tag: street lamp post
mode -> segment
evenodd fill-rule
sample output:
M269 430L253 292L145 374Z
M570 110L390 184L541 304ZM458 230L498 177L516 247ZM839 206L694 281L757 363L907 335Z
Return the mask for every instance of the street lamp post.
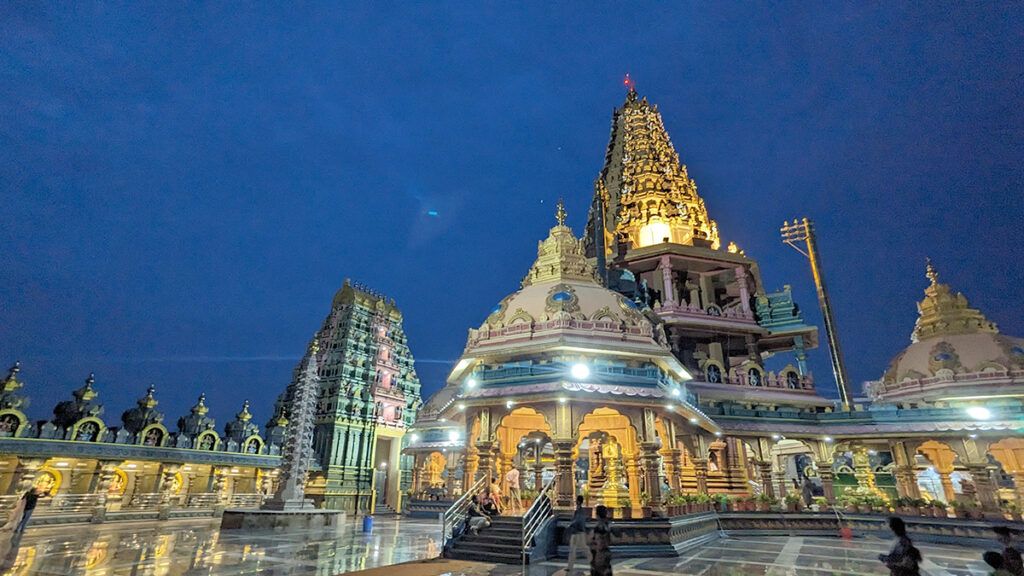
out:
M820 264L813 223L807 218L784 223L780 230L783 242L795 249L809 260L818 298L824 321L825 329L830 351L831 364L844 410L851 410L851 396L848 380L833 313Z

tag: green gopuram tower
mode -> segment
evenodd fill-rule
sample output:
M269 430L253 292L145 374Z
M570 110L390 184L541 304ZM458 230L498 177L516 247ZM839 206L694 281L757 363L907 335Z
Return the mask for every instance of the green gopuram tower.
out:
M347 280L333 299L331 310L317 334L320 345L316 355L319 385L313 443L320 472L311 475L306 493L323 502L323 507L354 512L372 512L373 508L400 511L402 495L412 479L405 477L412 468L401 461L405 433L412 426L421 403L420 384L402 325L402 314L391 299ZM281 398L286 413L305 361L304 357L295 370L293 381Z

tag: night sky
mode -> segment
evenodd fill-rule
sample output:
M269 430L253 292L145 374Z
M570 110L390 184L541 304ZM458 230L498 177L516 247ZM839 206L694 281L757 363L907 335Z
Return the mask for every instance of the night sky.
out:
M613 108L624 102L623 74L629 71L641 93L660 106L671 136L722 234L759 261L768 290L791 284L809 321L821 325L807 262L777 237L782 220L805 215L815 220L851 378L857 384L877 377L909 339L924 286L924 258L931 255L942 276L1009 334L1024 335L1021 300L1024 199L1024 5L1017 3L787 3L750 10L741 3L675 4L532 2L523 6L435 3L298 8L290 3L76 3L6 2L0 5L0 332L0 369L20 358L33 418L42 418L93 370L111 425L152 382L171 426L203 390L221 429L247 397L261 425L345 277L357 279L398 300L426 395L440 387L467 334L505 294L515 291L553 220L555 201L564 196L573 228L581 234L595 178L602 165ZM812 367L824 395L835 395L826 349L812 353Z

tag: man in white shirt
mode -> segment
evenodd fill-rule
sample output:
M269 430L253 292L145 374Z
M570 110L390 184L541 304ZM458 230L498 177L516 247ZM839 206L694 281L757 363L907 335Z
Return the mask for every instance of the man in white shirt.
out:
M513 466L506 474L505 478L508 488L508 505L510 513L518 513L522 512L522 507L520 487L520 473L518 469Z

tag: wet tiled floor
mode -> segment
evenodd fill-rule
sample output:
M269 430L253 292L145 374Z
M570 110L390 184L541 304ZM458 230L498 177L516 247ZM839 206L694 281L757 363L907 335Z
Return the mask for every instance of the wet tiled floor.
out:
M330 575L438 556L438 521L377 519L371 534L361 532L361 524L351 521L337 531L296 531L282 533L233 530L220 532L217 523L173 522L155 522L32 528L19 540L7 534L0 536L1 576L112 575L240 575L245 574L278 575Z
M354 521L337 531L300 531L284 533L233 531L220 532L215 523L171 522L33 528L19 540L0 535L0 576L135 575L311 575L326 576L436 557L438 553L437 521L377 519L372 534L364 534ZM656 576L662 574L692 574L708 576L807 576L888 574L876 557L890 547L888 542L864 537L850 541L828 538L794 537L745 537L720 539L690 551L678 558L629 559L614 562L616 576ZM924 573L933 576L989 574L980 559L982 548L917 543L925 556ZM509 576L520 573L519 566L434 562L427 565L394 567L379 571L388 576L408 574L439 574L477 576ZM564 560L530 566L530 576L561 576L564 572Z

